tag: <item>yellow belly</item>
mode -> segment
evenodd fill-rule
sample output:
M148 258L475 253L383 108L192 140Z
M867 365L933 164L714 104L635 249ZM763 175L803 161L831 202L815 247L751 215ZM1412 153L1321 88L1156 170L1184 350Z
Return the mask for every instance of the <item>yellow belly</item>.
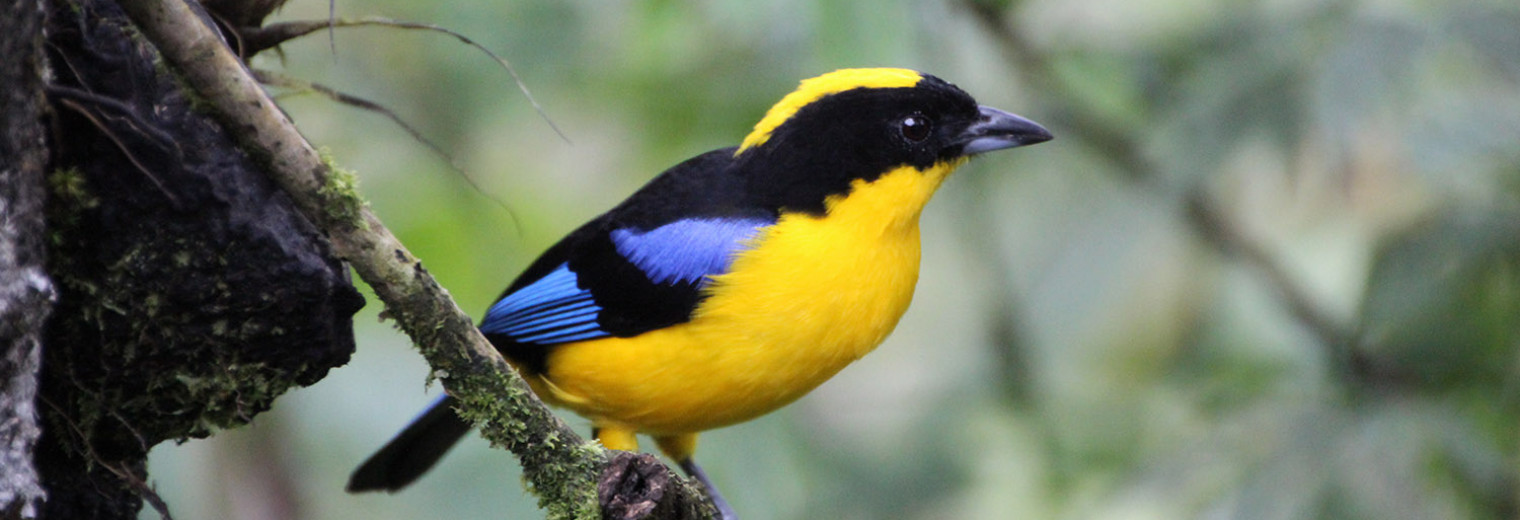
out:
M918 214L941 181L959 162L920 171L904 167L869 183L857 182L849 195L829 201L827 218L789 213L755 237L752 247L736 256L729 273L711 278L707 297L687 323L628 338L611 338L561 345L549 355L546 373L530 381L543 398L577 412L598 424L660 435L691 433L748 420L796 400L875 347L891 332L911 301L920 265Z

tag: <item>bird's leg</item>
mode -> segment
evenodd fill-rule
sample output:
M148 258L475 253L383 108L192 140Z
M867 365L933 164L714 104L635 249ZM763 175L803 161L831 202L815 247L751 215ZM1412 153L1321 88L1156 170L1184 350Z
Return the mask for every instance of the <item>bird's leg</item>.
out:
M638 452L638 445L634 430L615 426L594 426L591 435L600 442L604 448L608 449L634 452Z
M693 455L697 446L698 433L693 433L657 436L655 439L660 449L672 460L676 460L687 475L698 480L705 488L709 497L720 514L723 520L737 520L737 515L699 465L695 463Z
M688 476L695 478L705 487L710 498L719 512L723 520L738 520L737 515L702 469L692 458L688 457L679 461L679 465Z

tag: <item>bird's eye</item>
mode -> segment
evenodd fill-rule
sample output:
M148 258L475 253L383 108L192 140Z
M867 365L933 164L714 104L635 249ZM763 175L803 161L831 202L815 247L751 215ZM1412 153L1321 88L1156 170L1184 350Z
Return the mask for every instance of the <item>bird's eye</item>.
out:
M929 119L923 115L915 114L903 118L900 123L900 131L905 138L912 142L920 142L928 138L931 134L932 126Z

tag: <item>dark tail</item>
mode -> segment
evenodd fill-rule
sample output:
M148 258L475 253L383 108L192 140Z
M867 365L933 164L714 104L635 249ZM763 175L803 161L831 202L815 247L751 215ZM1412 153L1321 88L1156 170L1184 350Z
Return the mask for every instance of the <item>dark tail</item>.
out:
M379 490L394 492L408 485L428 470L456 443L472 429L471 425L456 415L454 408L458 402L453 398L446 396L436 403L354 471L347 486L347 492L355 493Z

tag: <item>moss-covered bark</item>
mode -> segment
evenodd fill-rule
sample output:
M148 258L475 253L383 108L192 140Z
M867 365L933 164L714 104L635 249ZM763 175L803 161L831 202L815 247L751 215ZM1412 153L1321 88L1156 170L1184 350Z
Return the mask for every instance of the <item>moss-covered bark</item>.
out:
M189 96L113 1L61 0L50 3L48 56L57 77L49 88L56 116L51 122L57 140L50 164L49 239L53 252L47 268L60 289L59 305L48 329L43 378L45 436L38 457L50 495L46 515L51 518L132 518L140 506L147 450L161 441L210 435L215 429L244 425L290 387L315 383L331 368L346 363L354 348L350 317L363 303L324 237L209 116L196 111Z

